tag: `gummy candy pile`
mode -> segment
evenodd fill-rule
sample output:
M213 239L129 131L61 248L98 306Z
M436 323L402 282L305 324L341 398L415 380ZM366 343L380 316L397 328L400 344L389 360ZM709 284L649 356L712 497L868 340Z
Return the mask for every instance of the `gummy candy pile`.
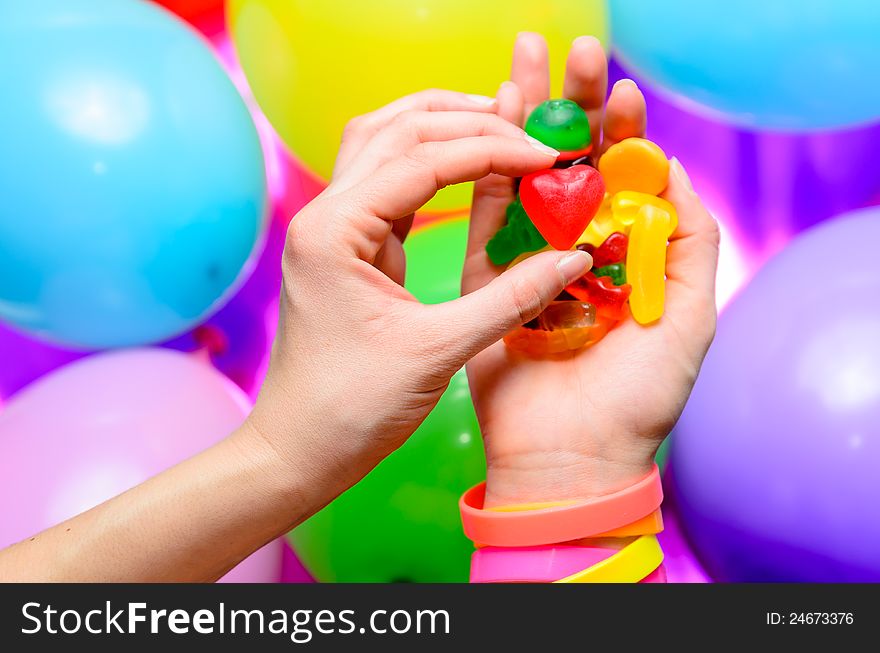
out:
M560 353L592 345L631 314L636 323L647 325L661 318L664 308L667 241L677 226L677 213L672 205L660 197L668 182L669 163L664 152L655 144L643 138L628 138L609 147L595 167L590 156L592 148L589 121L584 111L573 101L553 98L536 107L526 123L526 133L561 152L555 167L530 174L518 181L518 196L506 209L507 222L485 246L492 263L512 266L536 253L552 248L565 251L574 247L591 253L594 267L583 277L572 284L538 317L503 338L508 347L535 356Z

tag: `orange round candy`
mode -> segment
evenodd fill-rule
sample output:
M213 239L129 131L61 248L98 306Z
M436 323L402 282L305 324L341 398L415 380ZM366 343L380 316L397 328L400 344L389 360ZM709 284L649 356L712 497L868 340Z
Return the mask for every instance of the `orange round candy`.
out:
M640 138L628 138L610 147L599 160L598 169L602 176L608 193L613 194L622 191L635 191L652 195L659 195L667 186L669 171L669 163L663 150L651 141Z

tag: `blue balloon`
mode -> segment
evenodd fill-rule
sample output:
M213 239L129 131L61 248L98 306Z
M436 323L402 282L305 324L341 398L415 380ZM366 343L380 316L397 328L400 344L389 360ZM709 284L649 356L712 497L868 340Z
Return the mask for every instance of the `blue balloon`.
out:
M247 271L264 232L267 203L265 171L259 138L246 106L205 41L176 17L153 4L136 0L42 0L0 3L0 79L3 96L0 119L0 318L29 333L70 347L99 348L151 343L183 333L219 306Z
M746 126L785 130L807 130L839 127L876 120L880 115L880 4L873 0L745 0L723 2L610 0L612 39L618 57L633 72L663 88Z

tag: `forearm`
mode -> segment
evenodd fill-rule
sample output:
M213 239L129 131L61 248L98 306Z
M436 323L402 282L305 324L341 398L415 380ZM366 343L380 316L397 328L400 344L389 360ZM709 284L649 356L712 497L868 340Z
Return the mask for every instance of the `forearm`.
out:
M0 552L0 579L7 581L96 581L125 582L214 581L259 547L289 530L328 501L302 471L282 461L272 448L246 423L241 429L211 448L99 506Z

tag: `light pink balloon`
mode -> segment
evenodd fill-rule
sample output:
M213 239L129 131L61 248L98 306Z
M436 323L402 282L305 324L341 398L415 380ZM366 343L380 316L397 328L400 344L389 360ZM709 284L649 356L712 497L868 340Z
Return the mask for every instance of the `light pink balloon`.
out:
M9 399L0 414L0 548L10 545L111 498L223 439L240 425L251 407L248 399L239 388L199 357L165 349L149 348L96 354L67 365L36 381ZM279 582L284 545L279 539L253 554L229 574L233 582Z

